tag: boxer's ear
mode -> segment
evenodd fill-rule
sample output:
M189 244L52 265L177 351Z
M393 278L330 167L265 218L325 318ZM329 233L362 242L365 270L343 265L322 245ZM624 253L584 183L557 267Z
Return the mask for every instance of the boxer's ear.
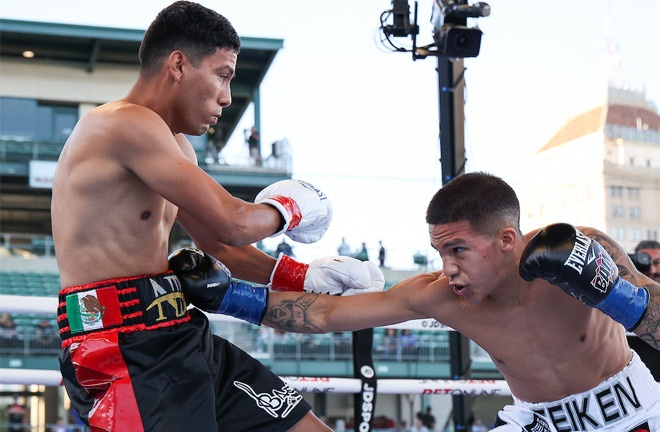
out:
M498 234L498 240L502 249L503 250L512 251L514 248L518 239L518 234L517 230L512 227L505 227L500 230Z

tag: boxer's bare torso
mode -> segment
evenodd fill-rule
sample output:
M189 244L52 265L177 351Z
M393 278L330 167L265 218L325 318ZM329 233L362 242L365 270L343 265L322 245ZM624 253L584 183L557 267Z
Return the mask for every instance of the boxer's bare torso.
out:
M66 145L60 157L53 187L52 221L62 286L78 285L116 277L158 273L167 269L167 245L170 231L175 219L177 208L166 200L128 168L120 153L130 150L130 139L126 139L117 131L124 127L123 119L129 116L138 117L145 114L143 108L120 102L114 102L98 108L81 119Z

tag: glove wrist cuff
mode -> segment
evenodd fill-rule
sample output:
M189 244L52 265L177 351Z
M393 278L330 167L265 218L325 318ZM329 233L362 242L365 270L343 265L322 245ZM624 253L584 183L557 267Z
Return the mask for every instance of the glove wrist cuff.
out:
M305 278L309 265L297 261L282 253L281 252L271 275L271 284L270 286L272 291L294 291L303 292Z
M629 282L619 277L613 286L611 291L604 300L595 306L595 307L611 317L616 321L623 324L627 331L634 331L640 323L649 303L649 293L644 287L636 287Z
M235 317L254 324L260 325L267 309L268 303L268 288L261 286L255 286L246 283L233 280L230 284L219 308L215 313L218 313Z
M277 236L298 226L302 219L301 211L296 201L289 197L281 195L276 195L257 202L260 203L272 206L280 213L283 223L276 233L274 233L271 237Z

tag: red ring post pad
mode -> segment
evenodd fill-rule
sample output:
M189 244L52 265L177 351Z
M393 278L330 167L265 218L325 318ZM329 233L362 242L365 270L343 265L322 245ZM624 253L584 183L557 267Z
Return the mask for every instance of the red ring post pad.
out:
M271 278L271 291L293 291L302 292L304 289L304 282L306 273L308 269L309 265L304 263L299 262L282 253L280 253L278 260L274 268Z
M232 280L225 294L218 310L214 312L235 317L260 326L267 308L268 302L268 289L263 286L254 286L244 282Z
M611 289L610 294L604 298L602 302L594 306L618 322L624 325L627 331L633 331L640 323L649 303L649 292L644 288L637 287L619 276Z

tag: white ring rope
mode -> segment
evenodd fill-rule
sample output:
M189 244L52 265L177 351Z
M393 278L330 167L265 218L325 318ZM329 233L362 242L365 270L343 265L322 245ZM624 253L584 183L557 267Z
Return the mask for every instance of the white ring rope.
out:
M377 393L388 394L458 395L469 396L510 396L511 392L505 381L501 380L443 380L421 379L378 379ZM360 393L361 380L352 378L318 377L302 377L284 376L280 377L293 388L300 392L333 393ZM62 385L62 378L59 371L45 370L0 368L0 384L8 384L58 386Z

